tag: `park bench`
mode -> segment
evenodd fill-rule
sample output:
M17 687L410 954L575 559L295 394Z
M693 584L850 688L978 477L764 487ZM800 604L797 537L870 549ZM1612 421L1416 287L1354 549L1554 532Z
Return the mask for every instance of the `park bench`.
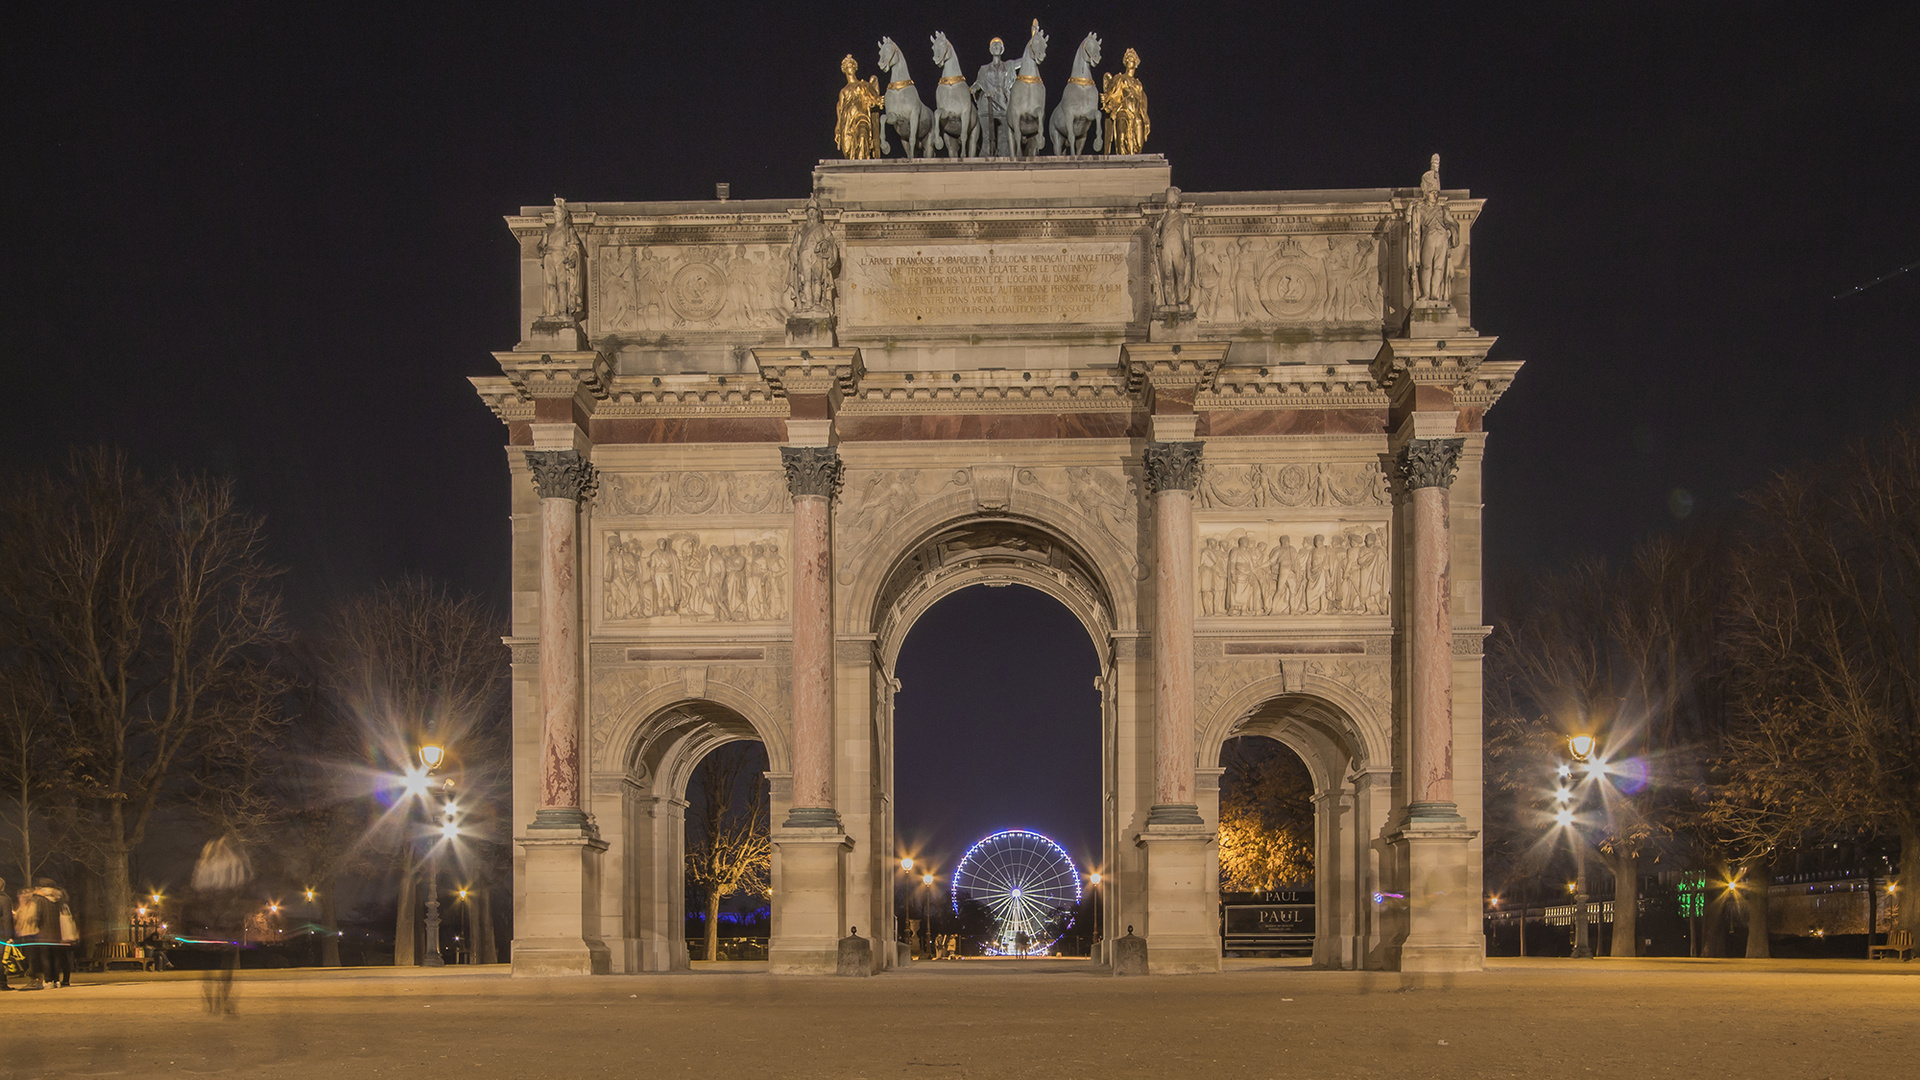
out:
M83 964L83 968L104 973L113 970L116 965L130 967L145 971L155 970L156 961L145 948L128 943L111 942L106 944Z
M1912 958L1914 951L1912 932L1905 930L1889 932L1887 942L1882 945L1869 945L1870 959L1876 960L1889 953L1904 962Z

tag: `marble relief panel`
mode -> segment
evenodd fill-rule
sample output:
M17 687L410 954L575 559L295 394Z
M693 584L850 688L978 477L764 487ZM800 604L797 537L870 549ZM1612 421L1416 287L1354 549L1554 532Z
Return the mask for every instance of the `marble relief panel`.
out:
M1232 618L1270 616L1385 615L1388 611L1390 564L1388 549L1389 531L1385 523L1356 522L1316 523L1269 522L1238 526L1221 523L1202 523L1196 552L1200 618Z
M595 300L591 309L601 332L633 332L776 327L783 325L787 312L785 250L763 242L672 247L608 244L598 249L594 276Z
M1006 509L1020 488L1041 491L1078 511L1092 528L1099 531L1125 551L1131 552L1137 544L1138 496L1132 481L1121 469L1074 466L1026 468L1002 463L956 468L858 470L848 473L835 517L840 543L849 552L859 552L873 537L886 535L889 527L924 502L957 489L968 492L982 509ZM849 572L843 572L843 581L851 581Z
M1196 243L1196 308L1200 321L1235 324L1260 323L1377 322L1383 315L1383 292L1379 245L1368 235L1201 237Z
M693 471L602 474L595 504L597 511L625 516L698 515L705 514L783 514L791 512L791 500L784 474L774 471Z
M737 528L660 530L626 529L602 531L601 610L604 622L648 622L672 625L773 622L787 620L791 584L788 537L785 529Z

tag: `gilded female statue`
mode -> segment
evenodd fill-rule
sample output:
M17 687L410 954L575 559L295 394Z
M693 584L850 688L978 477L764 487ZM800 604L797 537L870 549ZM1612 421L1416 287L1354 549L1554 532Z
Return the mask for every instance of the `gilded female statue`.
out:
M1150 131L1147 101L1143 86L1134 74L1141 61L1136 51L1129 47L1123 55L1124 72L1105 74L1100 100L1101 108L1108 114L1107 135L1108 153L1129 155L1141 153Z
M879 156L872 112L884 105L884 98L879 89L876 77L870 77L864 82L857 77L857 61L849 53L839 65L848 80L840 91L836 109L835 143L847 159L871 159Z

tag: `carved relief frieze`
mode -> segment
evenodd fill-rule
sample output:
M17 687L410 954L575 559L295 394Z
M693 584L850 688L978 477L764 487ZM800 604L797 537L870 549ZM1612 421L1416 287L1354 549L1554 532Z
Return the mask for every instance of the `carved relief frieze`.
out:
M1347 234L1294 236L1206 236L1198 240L1196 306L1200 321L1233 324L1299 324L1329 322L1379 322L1384 309L1379 246L1371 236Z
M1209 717L1227 700L1244 686L1273 676L1279 669L1278 661L1222 660L1195 664L1195 694L1196 716L1203 720Z
M1016 484L1042 490L1071 506L1116 544L1131 566L1137 545L1140 494L1138 480L1123 469L1069 466L1054 468L1022 468L1016 475Z
M647 694L659 686L683 681L681 669L674 667L623 667L594 667L592 678L592 694L593 706L589 723L593 758L600 768L608 767L607 752L614 728L632 701Z
M1196 551L1199 618L1322 615L1377 616L1388 611L1390 564L1386 525L1349 522L1328 524L1264 523L1249 526L1203 523Z
M839 545L850 555L856 555L922 503L956 489L969 492L980 510L1004 510L1016 500L1018 488L1033 488L1070 506L1130 557L1137 541L1138 496L1133 482L1124 470L1077 466L1029 468L994 463L957 469L891 469L850 471L843 492L843 504L836 517ZM841 583L851 583L854 557L842 560Z
M1308 462L1279 465L1267 464L1210 464L1203 476L1197 493L1200 510L1265 508L1383 506L1391 504L1385 472L1377 462Z
M599 513L627 516L651 516L721 514L786 514L792 510L784 474L776 471L727 472L723 471L686 471L653 473L604 473L595 506Z
M786 317L784 244L746 243L667 247L612 243L599 246L594 277L596 325L601 332L653 332L671 330L744 329L766 330L783 326Z
M1391 705L1390 664L1378 661L1338 660L1311 660L1305 664L1306 675L1322 678L1351 690L1363 698L1385 709Z
M713 623L777 622L787 619L790 590L789 544L785 530L739 528L706 530L607 530L602 533L601 609L603 621L694 625Z

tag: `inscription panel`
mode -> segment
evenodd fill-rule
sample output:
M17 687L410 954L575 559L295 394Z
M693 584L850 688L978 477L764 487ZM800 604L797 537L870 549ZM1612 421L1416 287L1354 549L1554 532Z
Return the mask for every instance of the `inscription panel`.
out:
M1130 245L1124 242L1080 243L1069 245L1054 243L975 245L865 245L847 252L840 295L843 317L853 324L879 325L955 326L1051 323L1125 323L1132 318L1134 306L1130 289Z

